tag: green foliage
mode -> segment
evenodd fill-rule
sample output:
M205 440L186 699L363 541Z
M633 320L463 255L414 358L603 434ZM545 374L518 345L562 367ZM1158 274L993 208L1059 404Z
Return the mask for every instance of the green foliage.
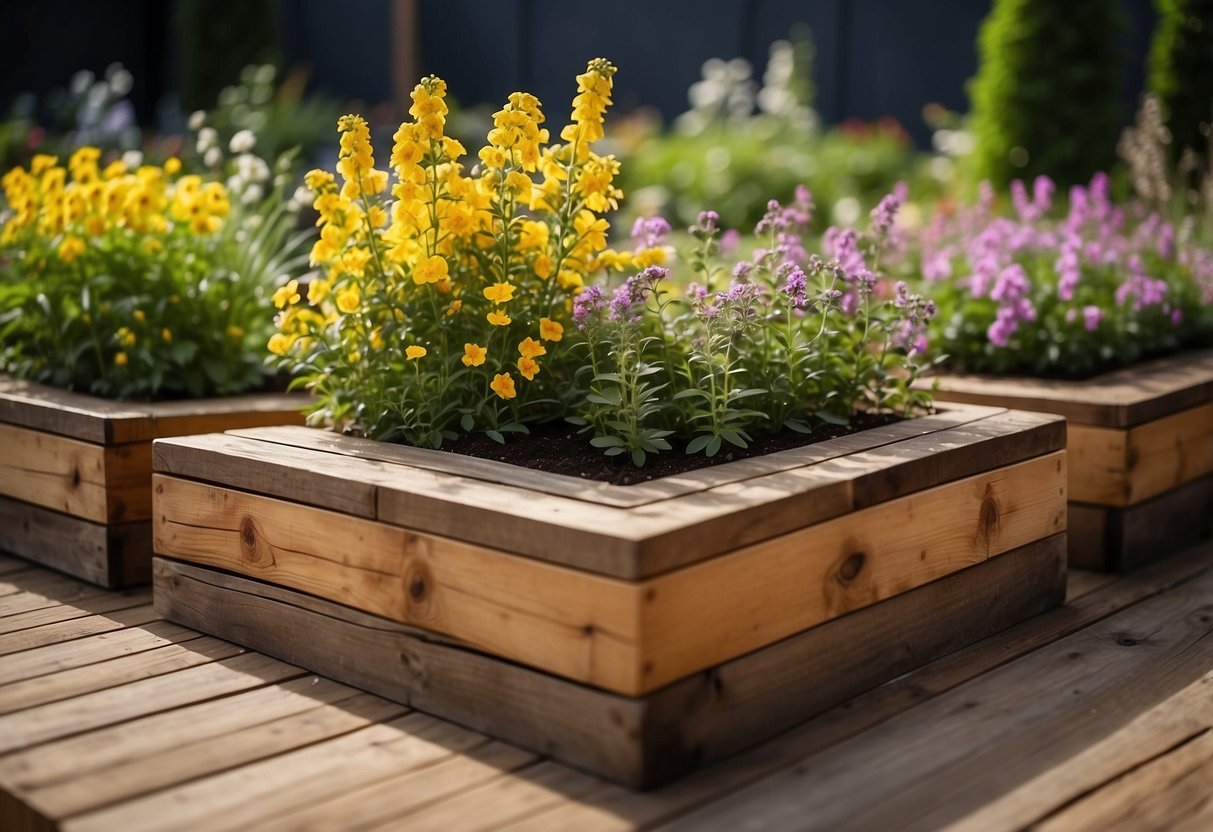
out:
M243 68L250 64L275 62L278 58L278 3L273 0L179 0L174 4L176 12L174 22L181 74L180 87L183 106L188 110L209 106L215 101L223 88L237 83Z
M1151 46L1148 65L1148 89L1157 96L1163 106L1172 139L1171 148L1175 158L1187 148L1204 153L1208 142L1207 135L1201 133L1200 124L1213 122L1213 0L1156 0L1159 20Z
M1116 0L998 0L982 26L978 40L980 59L979 73L969 84L972 124L976 140L974 174L1002 188L1013 179L1048 175L1063 187L1086 180L1096 171L1109 169L1115 157L1116 128L1119 122L1118 91L1123 57L1116 40L1123 24Z

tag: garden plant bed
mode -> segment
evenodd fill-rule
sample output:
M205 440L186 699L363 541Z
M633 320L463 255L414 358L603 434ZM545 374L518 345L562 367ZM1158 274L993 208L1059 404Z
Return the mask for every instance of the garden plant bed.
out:
M117 402L0 376L0 548L110 589L149 582L151 564L151 488L152 440L162 437L243 427L301 423L300 397L276 393L150 403Z
M609 485L440 452L374 443L307 428L264 428L155 441L154 515L156 605L165 616L637 786L649 786L743 747L921 663L1062 602L1065 582L1065 423L1057 417L958 404L943 412L787 451L632 486Z
M753 743L930 659L1060 603L1064 594L1065 490L1064 421L1053 416L958 404L938 413L799 448L630 486L615 486L451 454L372 442L304 428L265 428L160 440L153 445L156 609L168 618L490 733L634 786L651 786Z
M1069 559L1072 567L1091 569L1125 570L1155 560L1213 533L1213 349L1183 353L1078 381L968 375L940 376L936 395L939 400L1009 407L1061 415L1068 421L1069 483Z

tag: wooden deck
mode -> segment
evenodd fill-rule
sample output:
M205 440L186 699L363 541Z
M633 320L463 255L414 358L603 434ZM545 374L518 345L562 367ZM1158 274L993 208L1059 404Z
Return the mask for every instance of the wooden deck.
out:
M146 590L120 593L97 589L10 557L0 555L0 829L135 830L234 829L538 829L551 830L938 829L1213 829L1213 545L1208 543L1127 577L1074 572L1067 605L878 688L750 751L651 793L633 793L489 738L157 618Z

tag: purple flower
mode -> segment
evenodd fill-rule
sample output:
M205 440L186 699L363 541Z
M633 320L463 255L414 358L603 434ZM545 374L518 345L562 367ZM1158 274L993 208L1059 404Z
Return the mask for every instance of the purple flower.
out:
M579 329L584 330L588 324L591 317L597 317L599 312L606 306L607 302L604 297L604 293L600 285L592 285L587 287L574 298L572 317Z
M710 210L699 212L696 225L689 228L689 233L698 236L712 236L716 234L719 226L719 216L717 212Z
M809 304L806 297L807 281L804 271L798 267L794 267L788 273L782 290L791 300L793 307L802 308Z
M753 263L743 260L737 262L734 266L731 273L734 279L741 280L747 279L753 268Z
M882 198L878 204L870 213L871 230L880 237L887 235L894 223L897 213L901 206L901 201L891 193Z
M739 248L741 240L741 233L736 229L727 229L722 235L720 239L720 249L723 254L728 255L733 253Z
M1093 305L1088 305L1083 308L1084 324L1086 331L1091 332L1095 331L1099 326L1102 320L1103 314L1101 307Z
M671 230L669 223L663 218L659 216L637 218L631 231L631 237L636 249L658 247L664 245L666 238Z

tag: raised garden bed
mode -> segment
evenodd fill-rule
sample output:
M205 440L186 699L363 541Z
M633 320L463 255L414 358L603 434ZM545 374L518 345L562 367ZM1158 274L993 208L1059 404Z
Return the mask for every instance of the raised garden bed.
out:
M298 396L259 394L216 399L151 403L121 403L0 376L0 548L99 585L114 588L149 582L151 562L151 506L152 440L161 437L265 425L302 424Z
M156 441L154 452L155 596L158 611L174 621L232 640L635 786L648 787L763 739L847 697L1061 602L1065 584L1065 423L1055 416L957 404L942 412L807 446L631 486L613 486L463 456L371 442L304 428L266 428Z
M1071 566L1090 569L1124 570L1150 562L1213 534L1213 350L1184 353L1079 381L983 376L940 376L937 399L1009 407L1061 415L1068 421L1069 483L1069 558Z

